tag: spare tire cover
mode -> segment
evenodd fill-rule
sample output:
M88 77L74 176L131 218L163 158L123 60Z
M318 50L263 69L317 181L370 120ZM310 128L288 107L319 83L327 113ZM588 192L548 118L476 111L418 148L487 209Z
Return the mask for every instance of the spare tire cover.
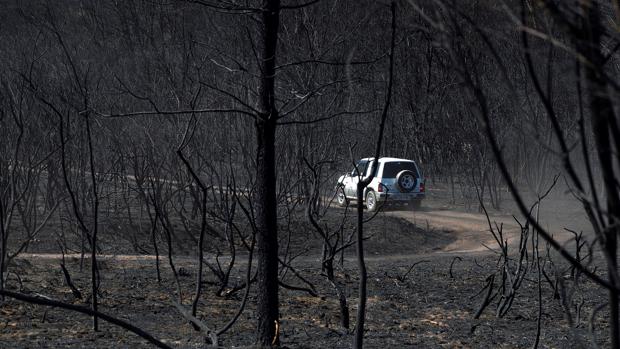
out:
M417 184L417 180L416 176L412 171L408 170L403 170L398 173L396 177L396 181L399 189L402 192L411 192L415 188Z

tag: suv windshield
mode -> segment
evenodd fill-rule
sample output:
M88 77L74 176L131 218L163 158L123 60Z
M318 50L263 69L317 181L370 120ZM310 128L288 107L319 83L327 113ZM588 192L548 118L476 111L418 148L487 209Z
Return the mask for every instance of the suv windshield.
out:
M396 161L392 162L386 162L384 165L383 174L382 178L395 178L399 172L404 170L408 170L414 173L416 177L419 177L415 163L408 161Z

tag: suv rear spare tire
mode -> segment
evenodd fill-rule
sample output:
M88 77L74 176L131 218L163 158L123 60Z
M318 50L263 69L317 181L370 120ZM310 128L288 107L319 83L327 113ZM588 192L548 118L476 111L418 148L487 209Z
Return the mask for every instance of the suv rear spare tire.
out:
M416 176L412 171L408 170L402 170L397 174L396 178L396 182L399 189L402 192L408 193L414 190L417 184L417 180Z

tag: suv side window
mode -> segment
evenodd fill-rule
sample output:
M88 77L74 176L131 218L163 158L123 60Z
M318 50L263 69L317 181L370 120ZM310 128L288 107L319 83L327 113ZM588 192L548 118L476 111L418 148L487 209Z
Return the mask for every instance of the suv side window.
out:
M351 176L359 176L358 170L362 173L366 173L367 166L368 164L368 160L360 160L356 165L351 172Z
M369 175L371 173L369 173L371 166L368 166L375 160L371 161L365 160L360 160L356 165L358 170L365 176ZM356 170L356 168L354 168L351 173L352 176L357 176L359 175Z
M411 162L405 162L396 161L392 162L385 162L383 170L383 178L395 178L399 172L404 170L408 170L414 173L416 177L419 177L419 174L415 165L415 163Z

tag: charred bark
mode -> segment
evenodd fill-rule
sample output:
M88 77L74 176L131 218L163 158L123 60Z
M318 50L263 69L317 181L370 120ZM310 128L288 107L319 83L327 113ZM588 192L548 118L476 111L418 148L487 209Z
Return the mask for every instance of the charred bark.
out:
M275 144L276 124L278 114L275 103L274 90L276 52L278 37L280 4L280 0L263 0L261 37L258 44L260 48L261 57L260 68L261 74L259 84L259 104L258 109L261 114L256 118L257 166L256 183L257 187L255 200L256 214L255 218L256 228L258 261L257 262L258 283L257 308L257 344L263 346L278 345L278 335L277 331L279 318L278 281L278 253L277 218Z
M257 335L257 342L261 345L277 345L277 337L276 328L279 317L278 302L278 254L277 221L276 181L275 160L275 123L271 121L258 121L256 127L258 148L257 155L257 174L256 207L257 251L258 256L257 269L258 274Z

